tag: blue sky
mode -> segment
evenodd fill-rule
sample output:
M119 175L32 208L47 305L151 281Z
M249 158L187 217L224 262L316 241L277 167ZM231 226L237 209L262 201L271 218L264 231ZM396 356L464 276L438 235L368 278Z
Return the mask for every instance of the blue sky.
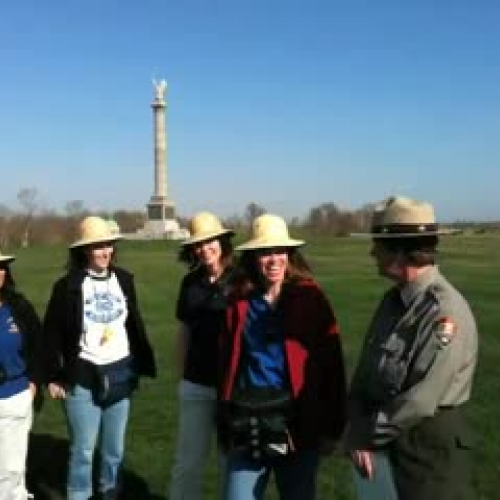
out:
M243 212L248 203L255 202L287 217L304 217L312 206L329 201L349 210L396 193L433 201L439 219L500 219L500 63L500 3L494 0L287 0L7 0L0 4L0 169L3 181L0 203L16 208L19 189L34 186L47 207L62 210L67 201L82 200L88 209L143 209L153 192L152 77L167 79L168 193L184 216L206 208L224 216Z

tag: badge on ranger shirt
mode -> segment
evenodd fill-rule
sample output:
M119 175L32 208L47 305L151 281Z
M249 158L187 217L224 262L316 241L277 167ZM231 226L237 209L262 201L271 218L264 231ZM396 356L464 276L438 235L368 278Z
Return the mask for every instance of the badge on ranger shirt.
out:
M438 318L435 331L438 338L442 345L444 346L448 345L455 335L457 331L457 326L455 322L451 318L447 317L443 317L439 319Z

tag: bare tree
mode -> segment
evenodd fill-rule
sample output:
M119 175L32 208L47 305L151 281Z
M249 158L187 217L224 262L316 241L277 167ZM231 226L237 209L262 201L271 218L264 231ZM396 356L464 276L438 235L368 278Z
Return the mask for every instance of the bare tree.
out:
M260 205L257 204L253 202L252 202L247 205L245 212L245 218L249 225L250 225L255 218L265 213L266 213L266 209Z
M367 203L357 210L355 214L356 219L357 229L361 231L368 231L371 221L373 212L375 208L376 204L374 203Z
M9 232L10 220L12 213L10 209L6 205L0 204L0 250L8 246L9 242Z
M22 239L22 246L29 246L31 225L33 221L33 218L39 206L38 192L36 188L32 187L30 188L21 188L17 195L17 198L23 210Z
M146 220L145 214L140 211L136 211L118 210L114 212L112 217L118 225L122 233L132 233L136 232L139 228L143 227Z
M337 206L332 202L326 202L314 207L310 210L309 215L306 220L306 225L314 232L319 234L324 233L335 233L337 226L340 212Z
M246 227L246 223L242 216L237 214L232 214L232 215L225 217L222 222L225 227L230 228L238 232L242 230L242 228Z
M79 217L83 215L86 211L83 200L70 200L72 201L68 201L65 205L65 212L68 217L73 218Z
M367 208L363 207L360 211L353 212L348 210L340 210L334 202L326 202L310 209L308 217L306 218L305 225L309 230L316 234L329 234L337 236L345 236L355 231L359 231L366 222L368 215Z

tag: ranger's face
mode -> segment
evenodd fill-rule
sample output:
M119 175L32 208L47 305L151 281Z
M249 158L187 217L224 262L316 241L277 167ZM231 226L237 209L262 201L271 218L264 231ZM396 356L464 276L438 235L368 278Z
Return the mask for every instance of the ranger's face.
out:
M389 251L384 244L376 239L374 238L370 254L375 260L380 275L393 280L397 280L401 279L401 254Z

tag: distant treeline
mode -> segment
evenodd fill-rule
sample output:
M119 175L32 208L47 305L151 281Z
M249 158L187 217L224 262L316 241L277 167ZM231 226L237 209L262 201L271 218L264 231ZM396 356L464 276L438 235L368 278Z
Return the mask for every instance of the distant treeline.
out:
M36 189L21 189L18 195L18 199L21 206L21 210L12 210L0 204L0 250L5 251L8 247L24 246L35 244L46 244L67 243L76 237L76 228L78 221L91 213L81 200L67 202L63 214L45 209L39 201ZM320 235L346 236L354 232L363 232L368 230L375 203L369 203L356 210L348 210L340 208L333 202L326 202L311 208L304 218L294 217L288 221L291 227L300 230L303 234ZM122 233L135 233L145 225L146 213L141 211L117 210L112 212L92 213L116 221ZM225 225L237 231L247 230L253 219L268 210L263 206L251 201L242 213L222 218ZM500 222L478 222L459 221L445 225L460 232L473 233L500 233ZM188 217L177 216L182 227L188 227Z

